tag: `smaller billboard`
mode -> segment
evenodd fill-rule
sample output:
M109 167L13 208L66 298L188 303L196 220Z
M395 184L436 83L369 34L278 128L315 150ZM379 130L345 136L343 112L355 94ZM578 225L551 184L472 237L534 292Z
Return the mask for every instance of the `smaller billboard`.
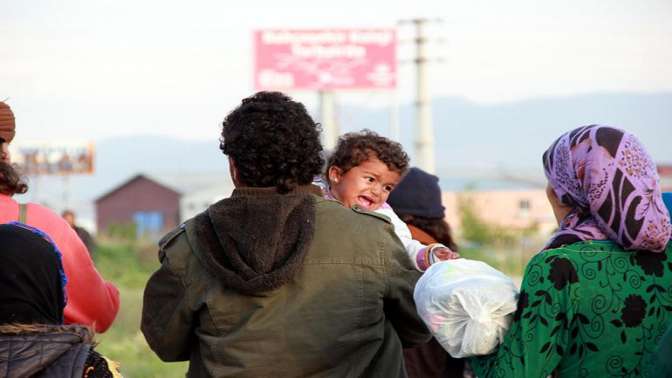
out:
M275 29L259 30L254 32L255 58L254 83L257 90L326 90L349 89L392 89L396 87L396 33L394 29Z
M59 175L90 174L94 174L94 146L93 142L77 141L27 141L11 144L11 151L12 161L19 165L22 173L26 175Z

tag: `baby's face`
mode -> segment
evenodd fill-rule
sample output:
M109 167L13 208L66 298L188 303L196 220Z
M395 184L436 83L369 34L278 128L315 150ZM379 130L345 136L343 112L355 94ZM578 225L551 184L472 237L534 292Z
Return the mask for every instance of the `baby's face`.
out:
M329 169L329 178L332 194L347 207L351 207L356 204L367 210L372 211L381 207L386 201L390 193L399 181L401 177L399 173L389 169L383 162L376 158L371 158L344 173L340 168L333 166Z

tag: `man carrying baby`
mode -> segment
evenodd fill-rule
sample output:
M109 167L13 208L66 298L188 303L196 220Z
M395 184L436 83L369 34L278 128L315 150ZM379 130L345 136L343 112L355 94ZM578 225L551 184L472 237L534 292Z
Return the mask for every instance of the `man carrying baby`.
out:
M190 360L189 376L285 377L314 376L353 377L405 377L401 347L427 341L430 335L417 314L413 300L413 287L420 274L408 258L387 218L363 210L347 208L335 201L324 199L320 189L310 184L323 165L318 127L301 104L280 93L261 92L244 100L223 122L219 149L227 156L231 176L236 188L230 197L214 204L167 235L160 243L161 268L150 278L145 291L142 328L150 347L165 361Z

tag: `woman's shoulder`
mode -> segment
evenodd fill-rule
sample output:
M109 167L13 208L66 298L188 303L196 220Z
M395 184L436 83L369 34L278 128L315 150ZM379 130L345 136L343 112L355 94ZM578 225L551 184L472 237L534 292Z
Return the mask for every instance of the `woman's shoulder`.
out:
M637 251L630 251L626 250L614 242L607 240L588 240L561 246L561 247L543 250L533 257L532 260L545 260L552 257L563 256L570 259L585 259L595 255L599 255L608 254L612 256L621 256L626 257L644 255L649 255L672 256L672 242L668 244L665 250L661 252Z
M547 272L549 276L554 274L563 269L568 271L569 276L580 278L585 275L585 279L579 281L593 281L601 277L614 274L614 272L628 272L625 276L636 273L643 281L647 277L672 277L672 243L668 243L667 249L662 252L634 251L627 251L611 241L583 241L558 248L545 250L534 256L530 261L526 269L526 274Z
M49 233L50 230L66 230L71 228L63 218L51 209L40 204L31 202L26 204L26 212L27 224L34 226L43 230L44 231Z
M26 206L28 211L35 214L42 215L50 217L56 217L61 218L54 211L47 207L38 203L30 202L29 202L25 204Z
M558 253L571 253L569 254L578 253L603 252L624 252L626 251L612 241L606 240L587 240L561 246L561 247L549 249L541 252L549 254Z
M579 258L599 254L603 254L607 253L612 255L623 256L655 255L664 256L672 256L672 241L667 245L666 249L661 252L639 251L628 251L612 241L606 240L588 240L574 243L551 249L544 250L537 254L534 258L543 259L553 256L564 255L570 258Z

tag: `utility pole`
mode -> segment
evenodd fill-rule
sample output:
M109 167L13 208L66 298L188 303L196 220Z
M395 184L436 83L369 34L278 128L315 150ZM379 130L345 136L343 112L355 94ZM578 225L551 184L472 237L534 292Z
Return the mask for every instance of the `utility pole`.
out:
M424 33L425 26L429 20L425 19L414 19L412 21L415 26L416 32L415 44L416 48L416 56L415 60L416 68L416 128L415 151L417 162L417 166L430 173L435 173L434 136L432 123L431 104L431 97L429 93L428 83L427 62L427 38Z

